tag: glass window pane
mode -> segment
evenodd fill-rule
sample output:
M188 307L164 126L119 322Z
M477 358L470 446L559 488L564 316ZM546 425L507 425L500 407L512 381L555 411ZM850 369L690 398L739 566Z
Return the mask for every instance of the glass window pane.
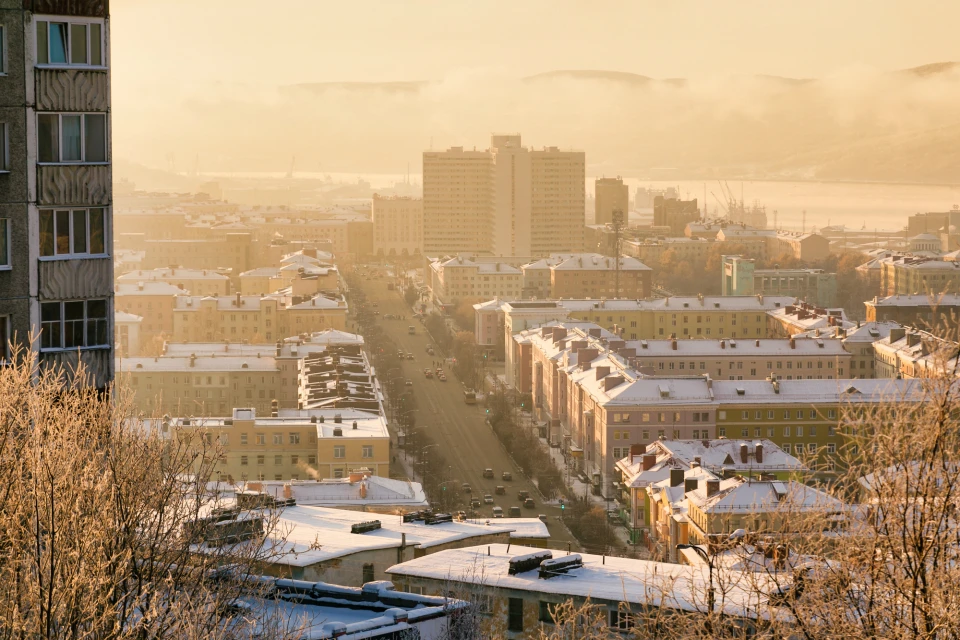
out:
M90 253L95 254L100 254L105 253L104 242L104 218L102 209L90 209L89 214L90 238Z
M107 305L105 300L91 300L87 302L87 325L86 346L94 346L108 344L107 337Z
M61 345L61 322L60 324L61 305L58 301L52 303L41 303L41 348L59 348Z
M38 117L38 154L40 162L60 162L59 149L59 117L55 114L40 114Z
M90 64L96 66L103 66L102 53L101 26L100 24L90 24L90 47L91 51L90 60Z
M84 301L64 302L64 347L70 348L71 347L83 346L84 310Z
M10 223L9 219L4 219L0 218L0 266L10 266L9 251L9 227ZM2 340L4 336L0 335L0 340ZM0 355L4 351L0 348Z
M106 133L105 128L106 118L105 114L88 114L84 116L85 133L85 162L104 162L107 160L106 155Z
M56 211L56 254L68 254L70 251L69 232L70 224L70 211Z
M53 64L65 64L67 61L66 53L67 49L67 27L66 23L50 23L49 35L50 39L49 50L50 48L50 55L49 62Z
M84 24L70 24L70 40L71 64L87 64L87 26Z
M48 23L45 21L39 21L37 24L37 64L46 64L49 62L48 43Z
M76 210L72 212L73 222L73 254L87 253L87 241L86 214L86 210Z
M10 167L9 164L9 149L7 137L7 128L5 123L0 123L0 170L8 171ZM2 43L0 43L0 47L2 47Z
M40 256L54 256L54 216L53 211L40 211Z
M81 151L81 116L77 115L61 115L62 137L62 153L61 157L63 162L78 162L82 160Z

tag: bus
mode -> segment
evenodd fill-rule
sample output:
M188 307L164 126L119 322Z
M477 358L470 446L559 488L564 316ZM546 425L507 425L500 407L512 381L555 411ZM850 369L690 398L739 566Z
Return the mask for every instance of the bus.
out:
M472 405L476 404L476 395L475 391L464 391L464 398L465 404Z

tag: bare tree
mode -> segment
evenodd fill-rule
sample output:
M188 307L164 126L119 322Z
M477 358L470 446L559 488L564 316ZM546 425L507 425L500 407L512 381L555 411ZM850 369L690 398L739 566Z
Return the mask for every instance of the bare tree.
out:
M207 438L168 438L137 420L127 420L131 406L122 390L104 394L94 389L64 387L62 371L38 368L35 355L17 351L12 365L0 370L0 638L232 638L244 628L256 633L270 626L282 637L281 627L267 624L269 601L260 599L258 586L245 578L269 559L270 550L262 544L276 523L276 512L264 511L244 542L218 545L204 536L204 526L197 526L218 504L204 491L220 452ZM75 377L84 380L83 369Z

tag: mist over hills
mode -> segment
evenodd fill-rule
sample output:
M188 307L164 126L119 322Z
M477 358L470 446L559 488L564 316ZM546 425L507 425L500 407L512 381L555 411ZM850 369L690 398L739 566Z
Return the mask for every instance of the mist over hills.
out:
M220 86L211 90L170 92L171 102L149 128L134 126L137 118L156 115L158 106L133 98L116 108L115 147L117 157L150 166L188 170L196 163L205 171L287 171L295 154L297 171L405 172L408 164L418 173L421 151L460 145L485 149L492 131L520 131L527 145L586 149L589 174L618 174L649 179L700 178L804 179L897 182L960 183L960 62L942 62L891 72L852 68L818 79L747 75L699 79L661 79L615 70L556 70L524 77L476 69L432 81L302 83L278 87Z

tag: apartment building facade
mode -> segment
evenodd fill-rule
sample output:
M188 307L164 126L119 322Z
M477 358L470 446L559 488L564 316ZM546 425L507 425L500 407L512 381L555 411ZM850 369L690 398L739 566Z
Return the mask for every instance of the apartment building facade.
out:
M0 361L8 358L8 339L36 352L42 367L63 367L68 375L82 362L90 378L81 382L104 389L114 377L113 338L112 182L110 108L110 21L107 1L99 0L28 0L0 3L0 173Z
M955 294L960 293L960 262L935 258L906 255L895 255L879 260L881 292L886 296L919 294L936 296L944 293Z
M648 298L651 292L653 270L635 258L624 256L619 257L619 274L615 258L593 253L576 253L572 254L554 254L549 257L521 266L523 274L523 296L546 299L575 298Z
M417 198L394 196L382 196L374 193L372 202L371 217L373 225L373 251L379 257L411 256L423 254L423 199Z
M476 262L471 257L457 256L452 258L430 262L428 273L434 303L443 306L454 306L463 299L486 300L493 298L513 299L521 296L523 284L523 275L521 270L505 262L493 261L482 259Z
M116 281L119 285L135 285L139 283L154 282L161 282L174 286L191 294L202 296L218 296L230 294L230 277L212 270L177 268L158 268L150 270L135 270L117 276Z
M534 149L522 147L520 134L492 135L490 149L479 151L455 147L442 152L423 152L424 191L423 204L424 253L428 255L449 255L466 252L499 256L525 255L538 256L564 251L581 251L583 239L585 188L585 157L583 152L561 150L556 147Z
M957 315L960 311L960 294L929 295L925 294L913 295L898 295L881 298L877 297L864 303L866 308L866 319L870 322L896 322L900 324L926 330L930 330L936 333L955 325Z
M792 296L820 307L831 307L836 304L837 282L835 273L828 273L821 269L755 269L755 260L741 256L723 256L721 279L722 295L753 295L758 294Z
M622 216L621 223L626 227L628 214L630 210L629 195L629 187L623 183L622 177L612 178L596 178L595 183L595 204L594 225L609 224L613 222L613 213L618 210Z

